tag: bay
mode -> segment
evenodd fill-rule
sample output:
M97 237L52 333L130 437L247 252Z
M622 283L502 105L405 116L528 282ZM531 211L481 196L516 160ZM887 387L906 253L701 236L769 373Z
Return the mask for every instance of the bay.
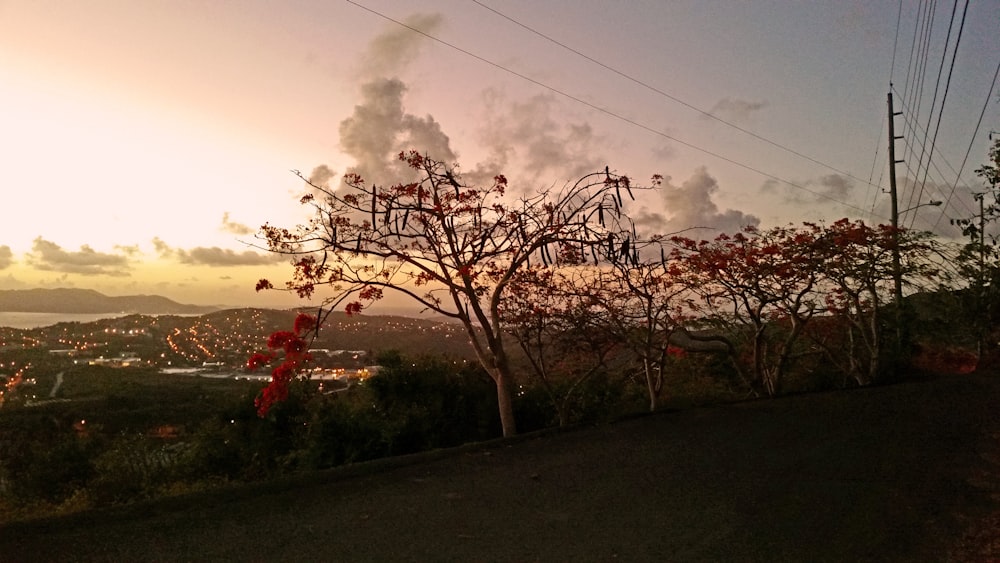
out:
M120 317L127 313L49 313L27 312L0 312L0 327L6 327L20 329L30 329L50 326L62 322L75 322L86 323L104 319Z

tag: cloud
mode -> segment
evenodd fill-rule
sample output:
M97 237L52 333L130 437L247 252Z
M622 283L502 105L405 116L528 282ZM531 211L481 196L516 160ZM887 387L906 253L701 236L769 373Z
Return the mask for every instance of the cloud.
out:
M39 284L43 287L53 287L57 288L76 287L76 285L69 277L69 273L62 273L62 274L53 279L49 279L41 280Z
M364 77L359 102L351 115L339 123L340 149L356 162L347 172L358 174L369 183L394 183L415 180L417 174L397 158L400 152L415 150L448 164L456 163L458 157L440 123L431 115L421 116L408 112L404 104L408 86L397 74L416 59L426 38L410 30L396 27L373 40L363 56ZM489 183L496 174L505 173L519 184L536 184L541 181L575 179L588 173L603 169L608 162L600 156L598 147L602 139L586 121L567 119L562 107L552 95L538 95L523 101L510 102L494 89L487 89L483 95L485 113L477 128L487 155L482 161L463 170L464 179L471 184ZM433 32L443 24L443 16L420 14L407 19L407 24L422 31ZM333 171L324 165L314 170L309 179L321 186L333 178Z
M422 117L406 113L403 102L407 86L397 75L416 59L427 38L413 29L430 34L440 28L444 20L442 14L414 14L404 20L404 24L414 29L393 26L372 40L361 58L361 103L355 106L353 114L339 123L340 147L343 152L355 159L355 165L347 171L357 174L370 183L394 183L414 178L416 173L397 158L402 151L417 150L437 160L452 164L456 158L448 137L434 118L429 115ZM326 164L314 168L308 179L317 185L322 187L336 175Z
M127 256L135 256L141 253L140 249L138 245L116 245L112 248L119 251Z
M308 182L313 185L325 189L329 189L331 180L338 174L324 163L320 165L315 167L307 178Z
M38 237L33 241L32 252L28 254L28 263L40 270L57 272L69 274L92 275L125 276L129 275L130 265L127 255L135 254L132 247L115 247L126 255L118 254L97 252L87 245L81 246L79 251L66 251L56 244Z
M249 235L257 231L244 224L232 221L228 212L224 212L222 220L222 230L231 233L238 235Z
M2 245L0 248L0 270L5 269L11 266L14 262L13 255L12 251L10 247L6 245Z
M839 174L829 174L820 178L817 183L820 189L816 190L825 197L839 201L845 201L849 198L854 187L854 183L844 176Z
M172 248L159 238L154 238L152 242L157 252L161 258L173 259L183 264L194 265L204 265L214 267L253 266L269 265L287 261L287 256L275 253L263 253L250 250L239 252L218 247L197 247L190 249Z
M196 247L189 250L176 250L180 263L214 266L248 266L267 265L285 261L287 257L279 254L265 253L260 253L248 250L239 252L229 249L224 249L217 247Z
M707 113L718 118L731 123L744 122L748 120L752 115L768 106L767 101L759 101L753 102L726 97L717 102ZM711 119L702 114L701 119Z
M508 102L497 90L488 90L483 93L485 113L479 132L481 143L490 150L490 156L477 167L476 173L486 179L492 178L496 173L514 174L508 167L516 168L518 179L529 183L547 175L567 179L575 179L604 168L607 163L600 155L598 147L602 140L589 123L582 121L574 122L556 114L561 107L552 95L540 94L523 101Z
M8 274L5 278L0 278L0 289L6 290L19 289L25 289L30 287L27 283L19 280L15 278L12 274Z
M672 145L665 143L658 143L650 148L649 153L658 161L662 161L674 158L676 155L676 151Z
M760 187L761 193L778 194L788 203L797 204L807 204L849 202L853 195L855 183L846 176L839 174L828 174L815 179L808 180L798 183L803 189L772 179L767 179Z
M396 157L401 152L415 149L439 161L454 162L456 157L450 146L449 137L443 133L439 124L431 116L419 117L406 113L403 103L406 86L399 78L378 78L363 85L361 91L362 103L356 106L352 115L341 122L339 128L341 149L355 159L356 164L350 171L359 174L368 181L378 183L403 181L415 173Z
M379 35L371 41L362 58L361 75L369 78L394 76L411 63L419 54L419 47L426 42L427 38L411 29L395 25L386 32ZM432 33L441 27L444 17L440 14L414 14L403 20L405 25L428 34Z
M706 238L713 238L717 232L735 232L748 225L760 225L760 218L731 208L721 212L712 198L719 192L719 186L715 178L710 175L705 167L700 167L686 180L679 186L673 184L670 177L664 177L661 188L663 211L645 209L634 217L635 224L646 232L657 233L674 233L694 228L704 228L710 230L705 233Z
M160 256L165 258L170 257L173 253L173 249L162 240L157 237L152 238L152 242L156 251Z

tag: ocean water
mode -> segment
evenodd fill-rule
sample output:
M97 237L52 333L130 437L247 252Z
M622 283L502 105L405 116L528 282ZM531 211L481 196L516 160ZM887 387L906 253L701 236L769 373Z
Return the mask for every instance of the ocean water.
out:
M77 314L55 313L12 312L0 312L0 327L7 327L21 329L29 329L50 326L62 322L78 322L85 323L103 319L121 317L124 313Z

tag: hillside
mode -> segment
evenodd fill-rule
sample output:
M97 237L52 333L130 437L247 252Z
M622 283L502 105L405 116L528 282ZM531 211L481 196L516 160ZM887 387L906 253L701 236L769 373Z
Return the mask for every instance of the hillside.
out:
M82 323L68 322L32 329L0 328L0 348L11 354L22 354L11 359L30 361L40 351L74 349L74 358L105 357L138 357L149 367L199 366L206 362L233 368L242 368L251 354L264 349L270 333L293 328L296 311L246 308L221 310L202 315L157 314L135 314ZM315 355L320 365L335 364L340 367L370 364L381 351L395 350L411 357L427 355L473 360L475 356L467 335L461 325L436 320L388 316L348 315L337 312L327 317L311 347L328 353ZM49 357L46 364L53 365L54 357ZM349 354L340 351L366 352Z
M0 312L66 313L81 314L116 313L147 314L202 314L217 310L217 307L198 306L178 303L162 296L150 295L108 296L93 290L68 288L45 289L38 288L23 290L0 290Z

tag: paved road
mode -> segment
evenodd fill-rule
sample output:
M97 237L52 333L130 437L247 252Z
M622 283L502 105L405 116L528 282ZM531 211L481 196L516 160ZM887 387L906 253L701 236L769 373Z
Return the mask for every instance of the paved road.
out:
M0 561L106 560L251 561L938 561L989 560L982 528L999 505L989 497L1000 493L1000 377L966 376L885 387L644 416L607 426L533 436L514 441L344 469L311 477L277 492L254 489L252 494L223 494L0 529ZM1000 557L1000 543L995 543L992 557Z

